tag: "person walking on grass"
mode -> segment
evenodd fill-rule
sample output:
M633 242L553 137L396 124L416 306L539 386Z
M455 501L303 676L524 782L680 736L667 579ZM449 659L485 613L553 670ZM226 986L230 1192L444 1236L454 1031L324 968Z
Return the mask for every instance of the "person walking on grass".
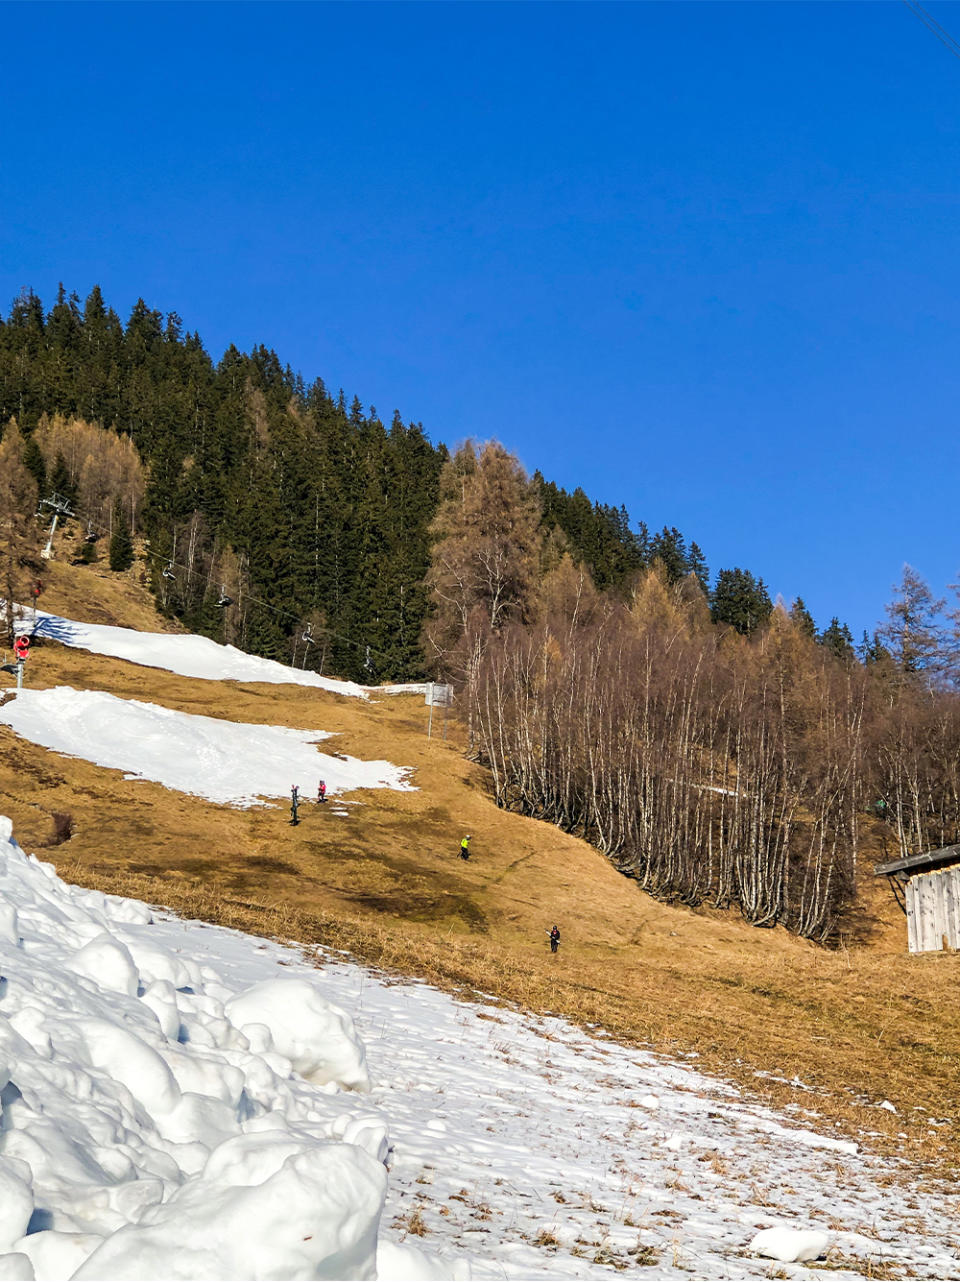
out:
M320 780L318 786L317 803L321 804L325 803L326 791L326 784L324 780Z
M560 939L560 933L557 925L555 923L552 928L548 933L550 942L551 953L556 954L558 951Z
M471 839L471 835L467 835L460 841L460 857L464 860L469 860L470 856L469 845Z

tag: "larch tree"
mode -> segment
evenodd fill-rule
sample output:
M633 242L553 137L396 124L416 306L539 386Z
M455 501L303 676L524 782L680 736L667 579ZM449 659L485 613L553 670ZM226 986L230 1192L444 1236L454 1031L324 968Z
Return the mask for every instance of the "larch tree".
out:
M539 496L516 458L493 440L480 447L468 441L445 463L440 479L440 502L430 531L434 539L427 581L435 611L426 628L427 650L443 671L451 669L450 657L466 642L468 651L475 649L483 632L498 632L510 621L526 621L531 611L539 564L541 539ZM470 661L463 656L452 667L469 671Z
M16 423L12 419L4 431L0 447L0 587L4 600L4 619L6 635L11 642L15 636L14 607L16 602L27 598L31 570L39 553L39 535L34 514L38 499L37 483L22 461L24 442Z
M499 631L507 621L527 616L537 571L540 548L540 514L538 498L518 461L494 440L479 448L469 441L447 462L440 477L440 502L431 530L434 539L429 580L436 609L434 636L438 648L463 633L472 614L478 611L493 631Z
M894 586L894 599L886 606L887 622L878 632L880 640L885 643L898 667L906 674L925 672L935 673L940 665L943 639L938 617L945 604L944 599L934 598L928 584L912 566L905 564L900 582Z

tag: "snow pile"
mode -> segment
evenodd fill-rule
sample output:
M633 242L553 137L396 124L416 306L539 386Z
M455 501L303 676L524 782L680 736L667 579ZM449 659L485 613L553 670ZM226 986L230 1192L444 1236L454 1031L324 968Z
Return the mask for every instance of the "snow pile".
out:
M775 1227L761 1231L751 1241L749 1249L757 1254L783 1262L805 1262L814 1260L825 1256L830 1245L830 1236L824 1232L799 1230L782 1227Z
M325 998L321 971L293 979L273 978L235 992L215 969L166 942L145 906L66 887L48 866L24 855L10 839L10 820L0 818L0 896L6 908L0 950L0 1277L78 1278L374 1278L377 1236L385 1192L386 1125L350 1088L370 1090L363 1052L349 1015ZM287 1051L312 1070L314 1085L299 1076ZM291 1029L291 1012L302 1011L299 1029Z
M357 1089L369 1091L370 1083L363 1049L354 1037L350 1017L321 998L314 985L307 980L290 978L281 980L266 980L226 1003L225 1012L231 1023L256 1039L259 1029L266 1027L275 1048L289 1059L295 1071L308 1080L323 1084L335 1082Z
M404 770L384 761L369 762L322 753L313 745L328 736L325 732L240 723L170 710L151 703L122 699L106 693L58 687L45 690L25 690L0 708L0 723L10 726L18 735L42 746L125 772L127 778L140 778L219 803L243 807L255 805L260 797L289 797L292 783L300 785L305 796L311 795L319 778L326 779L328 795L359 788L411 789Z
M367 699L368 690L357 683L320 676L314 672L289 667L276 661L250 655L230 645L222 645L202 636L144 632L120 627L82 623L37 610L33 626L33 611L20 608L21 617L35 636L57 641L65 645L203 680L302 685L346 696Z
M152 915L143 905L70 888L7 840L10 824L1 821L0 858L0 1278L348 1278L431 1279L610 1278L616 1268L657 1279L807 1277L802 1261L826 1253L831 1278L849 1282L868 1276L959 1277L953 1191L935 1192L904 1165L860 1153L851 1141L817 1131L824 1124L806 1107L787 1117L744 1100L736 1089L681 1064L548 1018L456 999L420 983L397 983L318 950L322 971L292 949L230 931Z

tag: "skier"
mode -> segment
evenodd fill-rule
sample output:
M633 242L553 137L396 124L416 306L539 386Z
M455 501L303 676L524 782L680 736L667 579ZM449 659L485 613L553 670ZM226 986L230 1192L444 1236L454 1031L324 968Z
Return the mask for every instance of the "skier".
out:
M464 860L468 860L470 856L469 843L471 839L471 835L467 835L462 838L460 845L460 857Z
M326 792L326 784L324 780L319 780L317 799L318 804L322 804L325 802Z
M549 935L551 952L555 954L558 950L560 939L560 931L555 923L552 928L548 933Z

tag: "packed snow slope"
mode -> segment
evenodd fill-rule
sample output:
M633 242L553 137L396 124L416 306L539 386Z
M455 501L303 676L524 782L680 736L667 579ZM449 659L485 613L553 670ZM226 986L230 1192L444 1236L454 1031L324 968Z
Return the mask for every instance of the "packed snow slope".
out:
M31 742L124 772L126 777L153 780L167 787L229 805L250 806L263 797L289 797L292 782L313 796L319 779L325 779L330 794L361 788L409 788L405 772L385 761L370 762L318 752L314 744L330 736L322 730L304 731L283 727L245 724L181 712L139 701L127 701L101 691L78 691L64 686L43 690L25 690L0 709L0 721Z
M100 624L82 623L58 615L18 607L23 626L33 638L54 641L69 646L202 680L298 685L356 698L368 699L370 690L354 682L325 677L312 671L288 666L275 661L248 654L231 645L224 645L207 638L191 634L153 633ZM424 686L415 684L384 686L382 693L423 692Z
M907 957L903 919L884 882L871 898L870 860L861 863L867 909L845 923L844 947L828 952L785 935L746 927L735 914L665 905L643 894L581 840L492 805L486 772L465 756L465 735L455 720L428 740L423 694L366 700L302 686L200 679L40 638L26 668L29 692L68 687L225 722L333 734L318 750L371 762L386 760L411 768L412 789L379 788L302 810L300 826L291 827L286 803L238 809L141 778L125 779L138 762L116 770L34 744L0 722L0 811L12 815L24 845L47 853L74 881L176 907L191 917L348 948L358 957L445 985L495 992L537 1010L556 1012L662 1048L700 1052L700 1062L782 1106L815 1104L841 1137L863 1136L874 1151L906 1155L929 1172L960 1168L960 1006L956 1001L956 957ZM170 625L152 607L139 564L126 574L54 561L46 566L44 607L60 617L160 634ZM269 768L253 734L247 751L252 796ZM563 931L560 953L551 958L545 933L555 920ZM473 833L471 862L457 859L459 839ZM868 843L883 835L867 815L860 818ZM0 673L0 699L9 707L12 678ZM309 798L317 781L290 778Z
M755 1278L808 1276L794 1261L820 1257L836 1277L960 1277L953 1200L913 1189L905 1168L863 1156L854 1144L820 1133L813 1108L784 1116L744 1101L736 1089L684 1063L621 1046L553 1019L480 1003L463 1004L424 984L394 982L318 949L308 955L226 930L175 920L137 902L70 887L11 841L9 820L0 822L0 1278L38 1278L596 1278L643 1266L655 1278Z

